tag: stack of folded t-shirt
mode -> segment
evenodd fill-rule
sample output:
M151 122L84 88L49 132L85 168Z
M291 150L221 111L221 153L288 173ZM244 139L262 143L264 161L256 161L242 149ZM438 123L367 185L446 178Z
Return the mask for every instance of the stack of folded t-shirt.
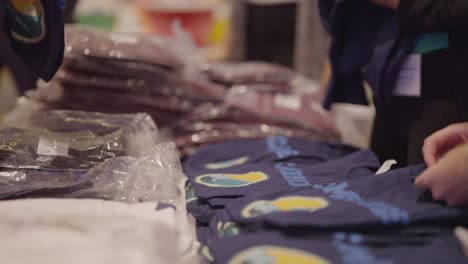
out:
M125 156L133 156L138 155L138 151L145 152L140 146L146 146L150 148L152 144L156 144L157 130L153 120L145 114L127 115L112 115L67 111L45 111L32 114L29 118L17 121L15 125L10 124L0 127L0 199L8 199L25 197L58 196L69 194L84 188L94 188L91 179L82 179L90 170L112 159Z
M283 136L275 136L264 139L242 139L211 145L201 150L187 159L184 164L184 169L189 181L186 187L188 192L187 197L189 211L201 222L208 223L217 209L223 209L228 205L250 194L268 191L309 187L317 183L327 183L335 179L351 179L371 174L381 165L372 151L358 151L351 146L333 144L299 138L290 138Z
M376 175L380 163L371 151L357 151L349 147L315 142L294 138L274 137L266 140L233 142L207 147L189 158L185 164L185 169L189 179L187 187L187 208L198 220L197 236L203 245L202 254L213 263L410 263L417 262L438 263L445 258L452 263L466 263L453 233L453 227L467 225L468 210L463 208L449 208L444 204L433 200L429 192L414 188L413 180L426 168L422 165L392 170ZM437 253L431 252L438 247Z

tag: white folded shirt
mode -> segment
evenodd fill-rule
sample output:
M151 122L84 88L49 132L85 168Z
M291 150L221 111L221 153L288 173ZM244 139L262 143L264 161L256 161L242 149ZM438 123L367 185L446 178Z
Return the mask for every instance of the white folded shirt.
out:
M130 205L116 202L96 200L50 199L32 199L0 202L0 234L3 238L0 242L0 254L2 263L15 264L84 264L118 264L195 263L198 259L195 253L197 249L190 234L185 231L191 229L180 225L190 223L179 217L175 209L170 207L156 211L157 203L146 203Z

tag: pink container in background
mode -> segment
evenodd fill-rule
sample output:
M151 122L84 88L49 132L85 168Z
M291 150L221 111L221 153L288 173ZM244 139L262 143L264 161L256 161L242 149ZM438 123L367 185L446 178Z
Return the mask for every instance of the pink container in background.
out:
M200 47L204 47L208 45L210 41L210 37L212 30L214 17L213 12L213 8L204 4L195 4L194 1L176 1L172 2L166 1L164 3L159 1L153 1L137 0L136 3L138 4L142 14L144 23L147 31L156 34L170 36L172 33L172 25L175 20L179 20L184 30L185 30L191 33L195 41Z

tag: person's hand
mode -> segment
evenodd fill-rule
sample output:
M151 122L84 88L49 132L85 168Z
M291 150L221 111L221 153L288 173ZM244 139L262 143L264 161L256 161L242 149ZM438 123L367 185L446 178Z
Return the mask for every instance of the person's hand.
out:
M458 124L451 125L446 128L439 131L427 138L424 143L423 152L425 163L430 167L436 164L440 158L441 158L449 151L455 147L461 144L468 142L468 123L460 123ZM468 160L465 161L468 162Z
M448 206L452 207L463 206L468 206L468 144L463 144L451 150L441 159L434 165L430 167L417 178L415 182L416 187L430 190L434 199L446 202Z
M397 9L399 4L400 0L369 0L373 3L377 5L382 6L395 10Z

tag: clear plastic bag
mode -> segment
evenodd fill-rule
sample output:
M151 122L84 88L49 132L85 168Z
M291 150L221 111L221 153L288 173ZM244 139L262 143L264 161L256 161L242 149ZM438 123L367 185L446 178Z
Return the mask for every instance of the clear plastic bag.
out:
M73 70L62 68L57 74L54 80L59 81L66 87L69 85L74 86L79 86L89 90L94 90L113 91L133 93L144 94L163 94L164 90L163 88L170 83L162 77L161 79L154 81L151 80L118 76L112 76L106 75Z
M245 85L249 90L264 93L317 93L319 89L318 85L315 81L311 80L289 68L280 65L264 62L255 61L251 62L243 62L239 63L229 62L206 64L203 67L203 71L211 81L230 87L237 85Z
M132 89L124 92L110 89L93 86L85 86L61 83L61 81L54 80L47 84L41 83L36 90L28 92L27 96L36 101L44 103L47 107L55 109L64 109L81 110L111 113L118 113L125 112L129 113L144 112L152 116L153 118L160 127L164 127L172 125L185 115L203 103L207 102L207 98L212 96L203 93L211 86L201 86L197 84L184 83L180 83L175 86L168 85L162 89L155 89L154 92L131 91ZM185 91L177 94L167 95L176 91ZM167 92L158 93L156 90L162 91L164 88ZM191 93L199 95L192 98ZM184 96L180 94L191 94L188 96ZM222 94L215 96L221 98Z
M133 203L145 201L155 201L178 204L182 199L179 186L184 177L175 144L167 143L158 145L149 143L140 132L132 132L145 130L145 121L141 119L132 124L128 140L145 144L138 146L132 146L128 152L124 151L117 153L101 150L107 147L123 150L123 146L112 140L99 145L101 149L86 149L87 153L73 156L69 153L65 156L58 152L64 150L58 136L45 143L50 149L40 150L41 146L37 147L35 139L47 131L47 136L52 135L50 131L42 130L28 130L12 128L7 133L0 135L2 146L0 150L0 199L43 197L96 198ZM57 111L41 115L37 115L29 120L29 124L41 123L50 129L61 127L61 122L66 122L81 128L84 116L89 120L85 125L94 133L88 134L82 134L62 131L53 135L60 135L60 139L66 138L67 133L83 136L85 140L92 135L93 142L99 141L94 136L104 127L112 129L108 124L123 125L131 120L122 116L105 119L106 124L101 126L97 123L103 114L91 113L87 114L78 112ZM23 136L22 144L15 144L3 136L16 134ZM83 143L82 138L75 137L69 143L79 146ZM33 140L28 141L24 133L31 133ZM119 130L119 135L123 135L123 130ZM21 134L17 131L28 131ZM133 153L133 156L124 155ZM76 127L70 130L76 131ZM87 155L91 151L92 155Z
M290 84L297 74L293 70L279 65L263 62L262 62L225 63L217 63L205 66L205 71L209 77L211 79L218 82L230 84L253 84L257 83L270 84L279 84L286 85Z
M198 66L202 64L197 48L179 28L177 37L164 39L135 34L109 33L95 29L79 26L71 26L66 29L67 37L66 41L67 49L64 63L55 78L48 84L40 82L37 89L27 94L30 98L43 103L49 108L93 111L109 113L129 113L144 112L150 114L161 128L174 125L181 117L190 112L201 104L208 102L222 102L227 91L224 87L211 82L200 72ZM149 52L147 57L144 52Z
M163 66L158 66L135 61L128 61L116 60L93 58L82 55L78 55L71 53L66 53L63 66L67 69L86 72L98 75L116 76L120 77L152 79L156 81L165 80L165 79L177 77L178 72L170 68L167 68Z
M90 27L68 25L65 29L65 44L66 42L65 52L67 53L95 58L126 61L136 61L152 65L156 65L172 69L182 67L183 63L171 47L169 42L164 39L142 35L117 33L113 33Z
M134 51L129 48L138 49L137 43L148 41L150 37L132 34L106 33L99 35L96 30L79 27L69 27L66 32L74 38L70 43L72 48L67 51L64 65L55 79L48 84L41 83L38 89L28 94L32 99L45 103L47 107L112 113L121 112L145 112L152 116L159 126L175 137L178 147L186 153L185 149L224 139L243 137L261 137L279 134L303 136L335 141L339 138L332 116L321 107L316 83L289 69L281 66L256 62L249 63L220 65L214 64L203 70L205 62L190 37L183 31L178 23L174 23L175 37L161 40L159 48L171 50L169 55L177 57L178 66L172 66L167 57L159 58L154 54L146 58L142 57L142 51ZM102 44L91 43L91 38ZM116 52L126 53L117 57Z
M156 201L179 205L182 200L182 193L178 187L185 177L182 170L174 144L157 145L140 157L134 157L126 156L110 159L92 168L88 171L16 169L10 169L0 168L0 199L57 197L64 198L95 198L132 203L148 201Z
M29 169L38 169L61 170L74 171L87 170L109 159L125 155L126 151L126 142L123 129L119 128L113 128L103 133L98 133L103 131L81 130L82 131L73 130L59 133L48 130L43 127L26 128L12 127L0 127L0 168Z
M270 120L274 121L283 122L319 132L330 136L339 138L339 133L337 129L332 115L322 107L320 103L313 95L281 94L272 94L258 93L243 86L238 86L231 89L226 97L225 103L230 106L244 110L259 116L266 120Z
M65 90L62 84L54 81L48 84L39 86L36 90L30 92L26 95L36 101L44 103L48 107L55 109L62 109L83 110L110 113L119 113L124 112L129 113L140 112L144 112L150 115L157 123L159 127L164 127L171 126L200 103L192 99L177 96L149 95L142 95L122 93L95 89L91 87L86 87L67 85Z
M324 96L320 94L320 84L316 81L309 78L286 67L276 64L258 61L242 62L238 63L232 62L224 62L220 63L206 64L201 68L204 74L214 83L219 84L227 89L226 95L229 96L231 90L236 91L240 89L254 93L269 94L274 95L278 94L283 95L306 96L314 98L317 101L322 101Z
M93 186L91 182L83 181L79 181L87 171L73 171L53 170L41 169L43 170L27 169L0 168L0 200L9 199L15 199L33 197L60 197L72 193L76 190L84 188L92 188Z
M121 157L109 160L90 170L80 181L81 185L87 182L92 182L93 187L79 190L66 196L70 198L97 198L132 203L148 201L155 201L176 204L182 200L182 193L179 186L185 177L182 170L175 144L171 143L164 143L156 146L139 157Z
M147 148L158 143L158 129L152 118L147 114L142 113L132 114L115 114L115 115L92 112L61 110L47 110L25 99L21 99L16 109L5 117L5 125L10 126L4 129L15 129L28 136L31 150L40 148L40 138L50 141L45 143L50 143L58 153L67 152L65 156L73 156L75 149L80 157L88 155L99 162L106 160L113 157L126 155L137 156ZM5 145L8 140L15 141L15 133L2 133L0 139ZM92 154L85 151L101 149L101 154ZM62 150L57 148L62 146Z
M133 203L144 201L154 201L176 203L182 201L181 193L179 186L184 177L179 159L179 154L174 143L158 144L158 130L152 118L146 114L123 114L113 115L90 112L45 110L39 105L33 104L23 98L18 106L6 119L7 126L0 128L0 199L43 197L98 198Z
M224 101L220 103L213 102L200 105L178 122L172 129L175 142L180 149L183 155L188 155L201 146L211 143L240 138L262 138L277 135L293 136L339 143L340 137L333 115L321 107L319 96L315 93L270 93L258 92L246 85L236 85L230 89Z
M199 101L189 98L180 96L156 94L147 94L135 92L121 93L123 92L100 89L93 89L93 87L84 87L72 85L59 85L62 95L59 102L66 106L70 103L73 104L73 101L84 101L83 107L94 107L100 111L108 112L110 110L105 110L110 106L121 111L126 108L130 110L130 112L139 112L143 110L149 109L169 111L177 113L185 113L190 111L195 107L202 103L204 101ZM100 102L104 100L108 101L104 105ZM43 90L40 94L44 94Z

